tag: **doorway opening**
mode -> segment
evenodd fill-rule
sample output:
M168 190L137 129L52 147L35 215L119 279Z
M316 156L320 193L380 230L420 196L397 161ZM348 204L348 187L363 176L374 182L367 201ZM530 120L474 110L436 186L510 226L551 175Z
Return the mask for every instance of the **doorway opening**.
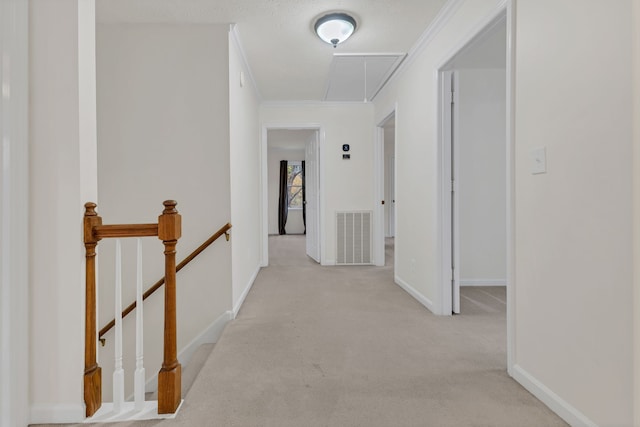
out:
M304 238L304 247L309 259L321 264L320 235L320 127L264 126L262 138L262 221L262 266L269 266L269 236L289 236L291 241L299 241Z
M494 303L498 300L506 314L507 344L507 369L511 374L514 351L514 290L513 272L514 254L513 231L514 199L513 144L514 20L512 3L508 1L486 17L473 33L453 50L438 69L439 100L438 104L439 122L438 132L440 157L439 170L440 192L439 215L441 267L440 274L440 314L447 315L465 312L464 304L483 304L472 297L461 300L460 285L466 285L462 294L476 294Z
M377 209L377 225L376 229L377 241L377 247L375 259L375 264L379 266L385 266L390 259L394 261L396 220L395 179L396 116L395 108L385 116L377 125L377 137L376 158L377 170L376 175L377 187L375 205Z

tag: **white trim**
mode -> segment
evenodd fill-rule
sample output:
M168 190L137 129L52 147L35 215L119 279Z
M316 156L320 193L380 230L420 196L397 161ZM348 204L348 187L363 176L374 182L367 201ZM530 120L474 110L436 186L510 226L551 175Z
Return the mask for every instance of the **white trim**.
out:
M436 69L436 109L438 113L436 132L438 156L437 175L439 183L437 187L439 208L437 212L437 229L440 230L437 241L439 270L437 274L439 303L437 313L441 315L452 315L453 301L450 283L452 279L451 262L451 238L450 233L452 225L452 218L450 196L451 157L449 140L450 136L450 129L447 125L450 114L450 109L445 107L445 103L449 96L451 72Z
M280 100L282 101L275 100L273 101L265 101L260 105L267 108L280 107L284 108L301 107L326 107L328 108L339 107L347 105L355 106L360 105L368 105L373 103L369 101L330 101L308 100L298 100L294 101Z
M430 311L436 315L435 307L432 301L423 295L413 287L406 282L397 275L395 275L394 278L395 283L398 285L424 306Z
M452 130L453 134L451 139L452 147L453 165L455 165L453 176L454 185L453 202L453 214L452 218L453 224L453 256L454 258L453 265L458 267L453 270L452 308L453 314L460 314L460 277L461 269L459 268L461 264L460 259L460 195L458 184L460 180L459 168L461 147L459 135L459 104L459 72L453 70L453 101L454 105L451 119L453 123Z
M84 404L79 403L77 404L32 404L30 408L30 424L44 424L53 423L57 424L62 423L82 423L85 419L85 412L86 410Z
M384 88L404 73L415 61L420 54L429 44L433 39L444 27L456 13L465 0L449 0L442 8L436 17L410 49L405 59L387 81L385 85L377 93L383 92Z
M232 319L236 318L244 302L254 283L260 271L261 267L257 266L255 271L252 275L235 305L232 312Z
M374 208L373 213L373 246L374 266L385 266L385 219L384 206L380 202L385 199L385 153L384 126L391 117L396 117L397 113L397 101L392 106L388 108L382 116L382 119L376 121L374 147L374 197L373 204ZM389 204L389 201L384 202Z
M0 99L0 395L0 426L20 426L28 424L30 415L29 398L29 340L31 335L29 325L29 270L28 257L29 211L28 96L29 87L28 50L28 3L20 0L1 0L0 5L0 52L1 62L0 77L3 95Z
M318 218L319 225L318 243L320 247L319 255L320 259L320 265L330 265L324 260L325 254L325 246L323 238L324 234L324 216L325 197L324 190L325 186L324 179L324 157L325 134L324 128L320 123L297 122L277 122L273 123L262 123L261 127L260 156L260 164L261 172L260 176L261 200L260 206L261 218L261 228L260 232L261 246L261 256L260 267L268 267L269 259L268 239L269 235L268 218L268 130L314 130L318 132L319 182L319 195ZM290 103L289 106L294 105Z
M219 339L227 323L235 318L232 311L228 310L221 315L215 320L201 333L182 349L178 354L178 359L182 365L188 365L188 364L196 350L203 344L216 343ZM157 391L158 385L158 375L157 373L146 381L145 386L146 392L153 392Z
M381 202L384 198L384 129L379 123L375 129L373 169L374 169L374 179L373 216L372 220L373 224L373 234L372 238L373 250L373 264L377 266L385 266L384 229L384 206Z
M507 227L506 256L507 314L507 369L510 375L516 361L516 303L515 262L516 258L515 249L515 215L516 209L515 202L516 198L515 191L515 96L515 71L516 43L515 45L516 29L515 1L509 0L506 3L506 35L507 39L506 68L506 111L508 115L506 122L506 172L507 176L506 183L506 201L507 213L506 217Z
M460 286L480 287L485 286L506 286L507 283L506 279L460 279L459 282Z
M520 383L520 384L554 412L569 424L574 427L598 427L598 425L577 409L564 400L559 396L530 374L520 366L516 364L513 368L513 378Z
M503 0L491 11L460 39L442 58L436 67L438 69L447 69L456 58L459 55L472 47L477 42L481 40L484 34L500 23L506 20L507 7L511 0Z
M114 411L112 402L107 402L103 403L96 413L92 416L84 420L83 424L104 423L112 423L130 421L160 419L175 419L184 402L183 398L178 407L174 413L170 413L162 414L158 413L158 400L145 401L142 409L135 409L135 402L124 402L120 411Z
M268 177L268 147L267 143L268 139L268 128L263 126L261 130L260 154L259 158L260 164L260 190L261 188L260 204L259 208L261 217L260 222L260 267L267 267L269 263L268 238L269 238L268 199L269 193L268 186L269 182Z
M262 100L262 97L257 85L254 75L247 59L247 57L241 41L241 38L237 28L237 24L231 24L229 31L230 38L238 50L242 63L248 74L259 104Z

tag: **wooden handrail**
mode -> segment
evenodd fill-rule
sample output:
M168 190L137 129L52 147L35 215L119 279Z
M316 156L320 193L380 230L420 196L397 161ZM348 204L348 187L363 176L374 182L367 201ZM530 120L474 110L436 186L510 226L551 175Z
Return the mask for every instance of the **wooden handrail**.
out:
M107 238L145 237L158 236L158 224L119 224L117 225L101 225L93 227L93 236L98 239Z
M228 230L232 227L230 223L227 223L178 264L176 267L176 273L179 271L214 242L224 234L228 242L229 238ZM145 300L161 287L165 282L165 277L163 277L159 280L146 291L143 294L143 301ZM115 324L115 319L113 319L103 327L99 332L99 340L104 345L105 340L103 337ZM136 308L136 302L134 301L122 311L122 318L123 318ZM103 229L110 226L101 226L94 229ZM156 226L157 230L157 224L150 224ZM119 235L119 237L125 237L120 235Z

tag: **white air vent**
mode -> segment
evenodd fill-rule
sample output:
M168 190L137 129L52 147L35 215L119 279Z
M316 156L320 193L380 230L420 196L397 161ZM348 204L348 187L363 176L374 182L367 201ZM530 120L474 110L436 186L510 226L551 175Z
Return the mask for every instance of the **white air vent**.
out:
M358 211L354 212L336 212L336 239L337 243L336 260L336 265L353 265L372 264L371 253L371 236L372 232L371 215L371 211Z

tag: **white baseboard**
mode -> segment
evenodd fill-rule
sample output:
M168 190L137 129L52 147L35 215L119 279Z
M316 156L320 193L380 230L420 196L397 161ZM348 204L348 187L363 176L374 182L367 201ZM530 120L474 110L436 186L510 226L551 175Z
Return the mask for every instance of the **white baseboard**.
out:
M555 393L518 365L516 363L511 371L514 379L546 405L554 412L569 424L574 427L599 427L586 416Z
M506 279L460 279L460 286L506 286Z
M67 423L82 423L85 418L85 408L84 404L79 403L77 404L32 404L30 408L30 424L47 424L52 423L56 424Z
M229 321L233 319L233 311L226 311L207 327L201 334L196 337L182 349L178 352L178 359L182 365L186 366L197 349L204 344L217 342L220 337L225 326ZM145 384L145 388L146 392L153 392L157 390L158 380L158 374L156 373L155 375L147 380Z
M254 283L261 268L262 267L258 266L246 285L244 290L240 296L233 309L232 315L234 320L235 319L240 309L246 298Z
M334 266L336 265L336 261L334 260L326 260L320 264L323 266Z
M410 285L399 277L400 276L395 275L394 277L395 283L399 285L403 289L427 308L430 311L435 314L434 305L432 301L423 295Z

